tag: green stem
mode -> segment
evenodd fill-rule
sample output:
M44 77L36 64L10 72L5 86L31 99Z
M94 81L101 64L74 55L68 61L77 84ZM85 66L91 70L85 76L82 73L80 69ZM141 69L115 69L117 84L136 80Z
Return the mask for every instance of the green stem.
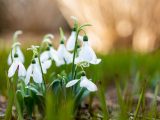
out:
M46 91L46 86L44 76L42 66L40 59L40 56L38 54L38 59L41 70L43 81L42 85L43 84L42 90L44 86L44 91L43 92L45 95Z
M77 71L77 64L75 67L74 75L73 79L77 78L76 77Z
M62 82L62 84L63 92L65 100L66 102L66 88L65 83L65 79L63 77Z
M73 56L72 69L72 80L74 77L75 65L74 66L76 54L77 48L76 44L77 46L78 37L79 32L80 32L78 28L76 31L76 38L74 50Z

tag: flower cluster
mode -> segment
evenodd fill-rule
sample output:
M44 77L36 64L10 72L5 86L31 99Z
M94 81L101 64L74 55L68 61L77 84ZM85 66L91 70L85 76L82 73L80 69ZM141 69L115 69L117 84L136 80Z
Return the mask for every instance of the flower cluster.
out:
M47 69L52 69L53 63L58 67L64 66L64 65L69 67L66 69L71 69L70 73L66 73L66 76L60 74L56 75L58 76L59 85L61 85L63 89L70 88L68 87L73 87L75 91L74 90L75 97L80 91L82 92L86 91L93 92L98 90L97 86L92 81L92 80L87 78L86 73L84 69L92 64L99 64L102 60L98 58L97 57L94 51L89 44L89 40L87 35L84 29L86 26L90 26L90 24L85 24L81 26L79 26L77 19L74 17L72 17L74 21L74 26L68 40L65 39L63 30L60 27L60 40L58 48L56 50L52 44L52 40L54 39L54 35L50 34L45 35L42 41L41 45L37 46L32 45L31 47L26 50L32 51L32 57L31 62L27 69L25 69L24 65L25 59L20 47L21 44L19 43L18 38L19 35L22 34L22 31L16 31L13 37L13 43L11 51L8 57L8 65L10 66L8 72L8 77L10 78L14 78L14 76L18 76L23 83L25 84L22 89L27 89L33 91L37 94L41 93L43 95L47 92L45 88L46 88L47 84L44 77L45 74L49 74ZM79 34L82 30L84 33L83 37ZM54 86L55 86L54 81L49 85ZM25 95L29 95L27 91L26 93L23 93L25 99ZM81 93L79 97L81 97ZM71 75L71 77L68 76Z

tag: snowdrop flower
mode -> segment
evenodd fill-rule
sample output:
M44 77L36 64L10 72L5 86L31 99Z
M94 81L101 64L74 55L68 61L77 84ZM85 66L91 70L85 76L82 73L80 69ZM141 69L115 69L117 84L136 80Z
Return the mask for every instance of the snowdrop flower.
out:
M37 60L33 59L31 64L29 66L27 70L27 72L25 80L25 82L26 86L29 82L31 77L33 78L34 82L38 83L42 83L42 79L43 81L42 77L42 73L40 68L37 64Z
M16 31L14 34L13 38L14 44L12 45L12 49L8 57L8 65L11 65L13 61L12 59L16 53L17 55L18 53L18 58L23 64L24 62L24 56L20 48L20 43L18 42L17 41L19 35L22 34L22 31Z
M17 69L18 73L18 76L21 77L25 77L26 73L26 70L24 66L20 60L18 56L18 54L14 54L13 61L8 71L8 76L9 78L13 77Z
M43 73L46 74L47 73L47 69L49 69L51 67L52 63L52 61L51 60L47 60L43 62L41 62L42 68Z
M76 38L76 29L74 27L69 38L66 44L67 51L68 50L70 51L74 50L75 46Z
M12 50L8 57L8 65L11 65L13 61L12 59L14 56L14 54L18 54L18 58L16 59L19 59L23 64L24 62L24 56L20 48L18 43L16 43L17 45L13 48L12 49ZM11 55L12 53L12 57Z
M70 52L68 52L64 44L64 40L63 42L62 40L58 48L57 53L57 54L59 58L59 63L57 63L57 67L58 66L62 65L66 63L66 64L70 64L72 62L73 56Z
M87 76L86 78L85 73L82 73L82 75L80 79L77 79L69 81L66 85L66 87L70 87L74 85L80 81L80 87L84 87L88 89L88 90L92 92L97 91L97 86L90 80L92 79L87 79Z
M52 63L52 62L49 58L49 60L42 61L40 60L42 68L43 73L46 74L47 73L47 69L49 69L51 67ZM38 58L37 54L35 57L35 60L38 68L41 70L40 64Z
M48 48L47 46L47 50L43 52L40 56L40 60L43 62L45 62L45 61L50 59L55 61L56 63L59 62L59 58L57 54L57 51L53 48L51 44L50 43Z
M66 44L66 46L67 50L72 51L73 51L75 47L76 37L76 28L73 28L73 29L69 38ZM82 41L82 39L83 41L82 36L78 35L78 40Z
M83 44L78 56L75 60L75 64L85 63L86 62L92 64L99 64L101 61L101 59L98 59L95 53L91 47L90 46L88 42L88 38L89 37L85 36L83 38Z
M51 34L47 34L44 38L43 43L46 43L48 47L47 48L40 56L40 59L42 63L47 63L45 64L50 63L50 62L49 63L50 59L55 61L57 65L59 62L59 58L57 54L57 52L52 45L51 39L52 39L55 37ZM50 64L50 66L48 66L49 64L46 66L50 67L52 65Z

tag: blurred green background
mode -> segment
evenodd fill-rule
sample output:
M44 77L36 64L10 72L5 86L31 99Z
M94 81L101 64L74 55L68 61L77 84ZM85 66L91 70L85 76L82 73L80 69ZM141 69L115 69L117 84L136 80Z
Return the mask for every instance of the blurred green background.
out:
M87 71L88 78L92 78L98 83L99 80L103 81L103 85L106 89L109 85L112 85L115 81L119 81L121 83L129 82L132 84L136 78L137 74L140 74L140 80L142 80L147 79L149 82L150 88L153 88L159 79L160 75L160 61L159 63L160 55L160 51L157 51L153 53L145 54L138 53L131 50L126 49L122 49L117 52L112 52L106 55L102 55L98 54L98 55L102 60L102 62L97 66L92 65L91 67L86 69ZM6 77L8 69L7 60L9 49L4 49L6 50L0 51L0 63L1 61L0 71L1 75L0 76L0 93L4 95L6 95L7 81L7 77ZM26 49L23 49L25 56L26 61L25 64L26 68L30 63L31 57L32 59L31 52L26 51ZM53 66L48 70L51 71L56 71L57 67ZM46 76L46 80L49 80L49 76Z
M137 73L140 73L142 79L149 79L151 84L154 85L154 82L158 80L160 68L160 62L159 64L160 56L159 45L160 17L159 13L160 11L160 1L156 0L149 1L141 0L142 1L136 0L79 0L76 1L72 0L37 0L1 0L0 3L0 73L0 93L6 95L6 86L7 80L6 76L8 68L7 62L7 58L9 53L12 42L12 37L13 33L17 30L21 30L25 33L20 37L20 41L22 44L23 51L26 56L26 60L25 65L27 69L31 56L29 52L26 51L26 48L33 44L40 44L41 41L44 35L48 33L51 33L55 35L54 46L55 44L56 49L58 45L59 35L58 31L59 27L63 28L68 38L71 29L73 25L73 21L70 18L71 15L76 16L81 24L87 23L91 23L93 26L87 29L86 30L88 35L90 39L90 43L97 52L99 57L102 58L102 63L97 66L93 66L89 69L87 69L89 76L98 75L94 79L102 80L105 82L104 86L112 84L115 80L123 82L127 80L132 82L134 80Z

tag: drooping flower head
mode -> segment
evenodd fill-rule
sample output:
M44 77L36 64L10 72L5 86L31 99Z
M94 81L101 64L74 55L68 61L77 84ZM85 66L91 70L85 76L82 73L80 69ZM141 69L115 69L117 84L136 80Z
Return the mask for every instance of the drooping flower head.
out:
M23 64L24 62L24 56L20 48L20 44L21 45L18 41L18 36L22 34L22 31L16 31L14 34L13 38L13 42L12 49L8 57L8 65L11 65L13 61L14 55L17 54L18 54L18 58L16 59L19 59Z
M31 63L28 68L27 71L27 72L26 76L25 81L26 86L29 82L31 77L33 78L34 82L38 83L42 83L43 79L42 75L42 71L43 67L41 70L41 65L40 64L42 63L39 63L38 54L38 50L36 49L40 47L38 46L33 46L32 44L31 48L26 49L28 50L32 50L33 52L33 57Z
M75 47L76 40L77 28L78 27L77 18L73 16L71 16L71 19L75 20L74 21L74 26L72 30L71 34L67 41L66 46L67 50L69 51L73 51ZM82 41L82 38L79 34L77 38L78 39Z
M34 59L33 59L27 70L27 72L25 80L25 82L26 86L29 82L31 77L32 77L35 83L42 83L42 79L43 81L42 77L42 73L39 66L36 64L38 64L36 60Z
M26 73L26 70L24 66L20 60L18 56L19 55L15 53L13 57L13 61L8 71L8 76L9 78L13 77L16 72L17 70L18 72L18 77L25 77Z
M88 37L85 35L83 38L83 44L78 56L75 61L76 64L85 63L86 62L92 64L99 64L101 61L101 59L98 59L95 53L91 47L90 46L88 41Z
M72 80L67 83L66 86L66 87L70 87L74 85L79 82L80 82L80 87L82 87L83 89L83 87L92 92L97 91L97 86L90 80L92 79L87 79L85 72L82 72L81 78L79 79Z
M68 52L64 44L64 35L62 29L60 28L61 37L60 44L57 51L57 54L59 58L59 62L58 66L65 64L70 64L72 62L73 56L70 52Z
M57 54L57 52L52 45L51 39L55 38L54 37L52 34L48 34L44 37L43 44L44 42L47 46L46 50L45 51L41 53L40 58L41 62L45 64L45 63L49 63L49 61L54 60L56 64L59 62L59 58ZM52 65L50 64L51 65L47 67L49 67Z

